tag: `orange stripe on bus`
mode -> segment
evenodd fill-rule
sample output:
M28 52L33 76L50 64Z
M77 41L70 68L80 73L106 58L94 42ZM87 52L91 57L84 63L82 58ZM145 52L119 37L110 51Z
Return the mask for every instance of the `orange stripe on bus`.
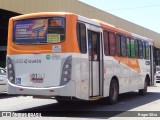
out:
M137 58L129 58L125 57L127 58L117 57L118 56L114 57L115 60L119 61L120 65L121 63L133 69L138 72L141 72L140 69L139 63Z
M131 36L131 33L124 30L116 27L116 26L109 24L99 20L93 20L95 21L99 23L100 23L100 24L102 28L102 29L112 31L117 33L121 33L126 35L127 36Z

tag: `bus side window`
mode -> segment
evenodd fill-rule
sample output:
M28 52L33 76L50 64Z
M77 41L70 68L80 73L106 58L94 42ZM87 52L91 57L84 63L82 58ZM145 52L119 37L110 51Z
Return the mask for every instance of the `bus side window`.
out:
M104 52L106 56L110 55L111 56L115 56L116 52L116 49L115 42L116 44L115 35L113 32L109 32L105 31L104 34Z
M146 59L149 60L149 44L150 43L146 42Z
M135 58L135 46L134 39L131 39L131 58Z
M126 57L127 55L127 48L126 41L126 37L122 35L121 38L121 55L122 57Z
M121 56L121 52L120 45L121 47L120 40L120 35L116 35L116 46L117 56Z
M139 53L138 48L139 47L138 44L138 40L135 40L135 55L137 59L139 57Z
M104 52L107 57L109 54L109 33L106 31L104 31Z
M131 49L130 42L130 38L127 38L127 46L128 56L130 59L131 55Z
M143 58L146 59L146 44L143 40Z
M81 23L77 23L77 36L79 48L81 53L85 54L86 52L87 54L87 50L86 37L86 28L85 24Z
M127 55L127 48L126 37L123 35L118 35L117 33L116 38L116 44L117 52L117 56L119 56L126 57Z
M88 31L88 46L89 60L95 61L99 60L99 43L100 33L89 30Z
M116 47L115 43L116 45L115 33L111 32L109 32L109 42L110 54L111 56L115 56L116 52Z
M137 45L139 45L138 49L139 47L139 58L142 59L143 59L143 43L140 39L138 42L139 44Z

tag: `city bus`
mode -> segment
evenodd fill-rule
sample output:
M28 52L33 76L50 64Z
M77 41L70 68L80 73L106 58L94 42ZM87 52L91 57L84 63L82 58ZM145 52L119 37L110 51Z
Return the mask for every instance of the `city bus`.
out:
M59 12L44 12L40 13L35 13L17 16L10 18L9 23L8 37L7 56L8 89L7 94L26 95L42 98L55 98L58 102L63 103L67 101L82 100L90 101L103 99L113 104L117 102L119 94L128 92L138 90L139 94L144 95L147 91L147 86L152 85L153 73L153 40L131 33L99 20L91 19L73 13Z

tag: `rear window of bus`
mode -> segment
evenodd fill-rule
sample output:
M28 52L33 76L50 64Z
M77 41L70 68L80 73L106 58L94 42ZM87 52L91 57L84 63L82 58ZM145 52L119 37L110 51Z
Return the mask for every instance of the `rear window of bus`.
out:
M49 18L42 18L30 19L26 19L22 20L14 21L13 36L13 42L17 44L39 44L56 43L63 42L65 39L65 18L61 17L51 17Z

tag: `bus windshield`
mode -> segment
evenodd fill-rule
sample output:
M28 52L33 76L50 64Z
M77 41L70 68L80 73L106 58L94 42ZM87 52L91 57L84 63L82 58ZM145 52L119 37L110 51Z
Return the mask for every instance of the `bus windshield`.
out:
M52 17L48 18L28 19L18 20L14 22L13 42L16 44L39 44L52 43L56 43L63 42L65 38L65 18L63 17Z

